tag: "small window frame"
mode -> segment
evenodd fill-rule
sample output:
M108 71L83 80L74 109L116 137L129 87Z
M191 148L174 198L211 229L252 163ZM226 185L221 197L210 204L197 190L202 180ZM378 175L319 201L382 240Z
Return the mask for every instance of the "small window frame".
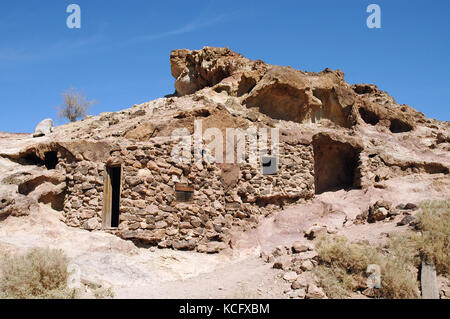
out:
M179 183L175 185L175 191L176 201L179 202L192 202L193 197L194 193L194 188L184 183Z
M274 156L262 156L261 159L261 173L264 175L274 175L278 174L278 158ZM267 163L271 163L268 166Z

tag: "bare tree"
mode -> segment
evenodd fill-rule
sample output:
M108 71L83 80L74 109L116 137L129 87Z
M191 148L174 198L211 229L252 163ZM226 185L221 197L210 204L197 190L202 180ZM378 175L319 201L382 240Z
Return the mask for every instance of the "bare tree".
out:
M82 92L78 91L72 88L62 93L62 95L64 102L58 109L58 113L60 118L66 118L73 122L80 118L83 118L87 116L87 112L92 105L96 101L88 101Z

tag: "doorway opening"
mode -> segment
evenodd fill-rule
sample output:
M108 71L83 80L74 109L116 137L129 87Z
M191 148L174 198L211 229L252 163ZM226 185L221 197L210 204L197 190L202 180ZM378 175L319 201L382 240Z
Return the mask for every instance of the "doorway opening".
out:
M50 170L55 169L58 163L58 159L57 152L55 151L49 151L51 152L46 152L44 155L44 164L48 170Z
M104 190L104 206L102 224L103 228L117 228L119 225L120 205L121 191L122 171L121 166L107 166L106 169L104 179L105 179Z
M318 135L313 138L314 159L315 193L319 194L330 191L336 191L341 189L360 188L360 175L359 163L361 150L359 146L344 142L336 141L325 135Z

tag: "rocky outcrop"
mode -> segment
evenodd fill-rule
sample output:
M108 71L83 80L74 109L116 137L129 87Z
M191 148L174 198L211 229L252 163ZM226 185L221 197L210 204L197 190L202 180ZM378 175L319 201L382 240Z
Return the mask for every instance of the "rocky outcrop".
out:
M288 298L295 299L326 299L327 297L321 288L318 287L318 283L314 271L319 261L317 252L313 250L313 246L302 242L295 242L292 247L282 246L275 247L272 251L267 252L263 251L260 256L266 263L273 263L272 267L279 270L281 278L290 285L290 289L286 290L285 293Z
M383 220L390 216L391 216L391 209L392 203L385 201L377 201L374 205L370 206L368 212L368 223L372 223Z
M175 86L177 94L180 96L191 94L205 87L212 87L218 85L215 89L219 92L226 91L231 95L240 96L248 92L259 80L265 69L265 64L261 61L251 61L236 53L227 48L220 48L206 47L201 50L190 51L188 50L173 50L170 58L172 75L176 79Z
M51 119L45 119L39 123L35 129L33 136L34 137L40 137L51 134L53 131L53 120Z
M14 216L16 217L29 215L31 211L35 211L38 209L38 205L37 201L33 199L26 196L22 195L9 191L2 191L0 194L0 221L5 218L9 216Z
M426 119L423 114L406 105L398 105L390 95L378 89L378 87L372 84L356 84L351 87L357 95L356 102L358 113L359 123L366 124L373 126L384 127L392 133L402 133L412 131L416 126L417 122L422 122Z
M328 119L341 126L346 127L351 127L354 123L354 119L352 116L352 107L354 103L354 94L350 87L345 83L343 72L337 71L325 70L319 74L298 71L288 67L272 66L266 73L244 101L245 105L250 108L255 107L262 113L269 115L272 118L293 121L300 123L316 123L323 119Z
M317 123L323 119L327 119L339 126L349 128L357 124L375 126L388 129L391 133L401 133L408 132L414 129L417 121L425 121L423 114L405 105L397 105L393 98L372 84L359 84L351 85L345 82L343 72L326 69L319 73L298 71L289 67L274 66L266 64L259 60L253 61L249 60L227 48L206 47L201 50L174 50L171 54L171 64L172 74L176 80L175 87L178 96L182 96L192 94L206 87L210 87L216 92L227 92L228 96L242 97L242 104L251 109L255 109L271 118L302 123Z

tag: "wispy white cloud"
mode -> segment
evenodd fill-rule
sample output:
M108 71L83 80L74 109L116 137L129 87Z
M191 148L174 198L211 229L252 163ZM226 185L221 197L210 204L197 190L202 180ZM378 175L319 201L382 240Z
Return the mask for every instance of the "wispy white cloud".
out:
M32 51L21 48L12 48L8 47L4 48L0 48L0 61L5 62L31 62L42 59L56 58L62 56L76 52L84 48L93 46L102 42L104 39L102 35L98 34L89 37L73 40L67 39L44 46L40 46L39 48L34 48Z
M32 62L44 59L49 59L56 58L80 52L87 48L98 50L102 50L139 44L188 33L218 24L226 20L228 16L226 14L222 14L209 19L198 19L190 22L178 28L158 33L135 36L122 41L108 39L101 33L88 37L76 39L77 40L66 39L47 45L42 45L38 48L28 49L8 47L0 48L0 63L23 62Z
M141 43L155 40L188 33L223 22L227 18L227 14L223 14L210 19L200 19L192 21L183 26L176 29L171 30L153 34L144 35L136 36L130 39L128 43Z

